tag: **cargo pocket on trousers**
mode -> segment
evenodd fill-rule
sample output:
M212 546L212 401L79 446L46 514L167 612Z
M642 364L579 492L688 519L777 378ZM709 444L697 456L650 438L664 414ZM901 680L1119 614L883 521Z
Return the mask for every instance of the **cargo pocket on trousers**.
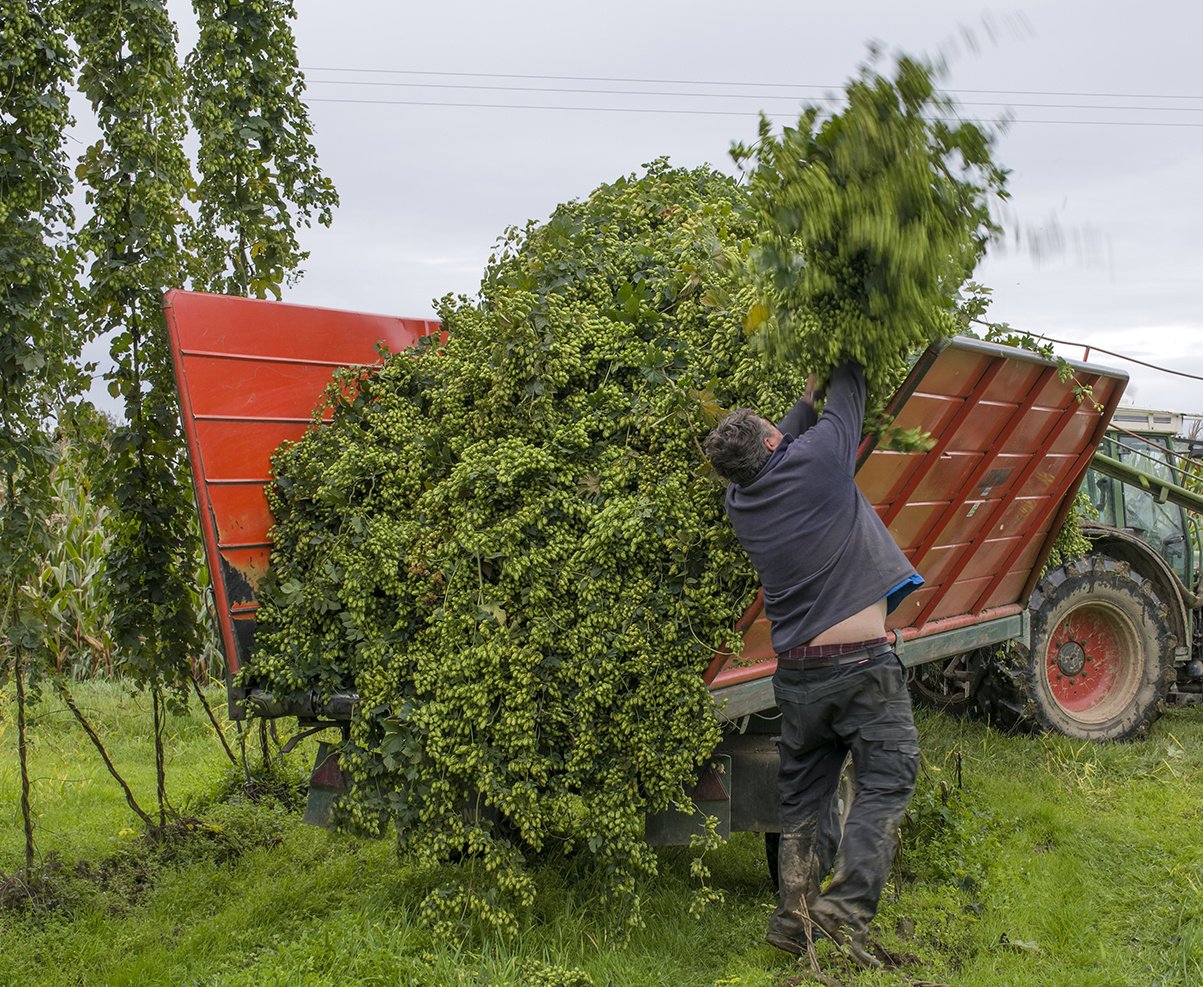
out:
M862 725L860 733L865 740L876 742L884 750L917 758L921 754L917 731L913 724L905 721L886 720Z
M885 723L868 725L862 732L862 738L876 745L878 763L893 780L896 786L912 790L917 778L921 757L917 733L908 731L905 724Z

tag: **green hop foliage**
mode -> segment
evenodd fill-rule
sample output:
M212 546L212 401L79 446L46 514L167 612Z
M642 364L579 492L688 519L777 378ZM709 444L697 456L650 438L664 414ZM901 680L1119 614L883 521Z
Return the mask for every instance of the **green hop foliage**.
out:
M201 34L186 64L186 102L198 139L198 220L187 238L198 259L192 278L197 289L279 299L282 284L296 282L308 253L300 248L296 230L316 220L329 227L338 198L332 182L320 173L307 109L303 101L305 85L290 24L297 17L293 3L276 0L192 0Z
M876 417L902 377L908 353L956 332L958 292L999 230L989 214L992 200L1005 197L1005 173L991 158L994 134L971 122L948 123L954 108L933 84L940 71L929 64L903 57L892 80L866 66L846 85L844 108L830 114L813 105L803 111L797 125L774 137L763 117L756 146L735 145L732 154L749 172L750 212L763 228L749 263L763 300L751 310L749 321L767 355L823 369L850 357L864 365L869 391L869 421Z
M74 220L68 196L72 186L64 134L71 121L67 88L73 75L74 61L61 10L43 3L0 2L0 272L0 466L5 478L37 469L36 458L51 458L42 428L63 397L87 386L71 365L81 344L64 285L76 277L76 261L63 236Z
M533 896L522 856L560 846L585 851L611 874L611 887L637 923L636 878L657 865L643 838L643 815L684 801L696 771L719 737L703 672L756 592L756 577L723 515L722 490L699 445L723 407L753 404L774 417L785 413L805 385L803 368L765 368L743 325L751 294L740 282L755 231L734 181L708 169L679 170L660 161L557 209L547 223L506 231L484 275L479 300L445 297L440 312L447 338L389 358L380 369L347 371L328 392L333 418L276 456L274 549L249 678L282 694L355 688L361 697L343 758L355 780L345 807L348 824L373 829L394 821L402 848L428 862L466 858L476 874L437 890L427 903L427 922L449 932L469 918L512 930Z

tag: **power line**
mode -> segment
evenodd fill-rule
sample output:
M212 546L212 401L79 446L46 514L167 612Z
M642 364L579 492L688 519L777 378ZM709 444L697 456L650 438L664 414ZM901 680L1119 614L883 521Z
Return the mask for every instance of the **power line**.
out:
M659 114L687 115L715 115L748 117L751 111L743 110L714 110L679 108L584 106L564 105L514 104L441 101L346 99L318 97L308 97L306 103L324 103L370 105L419 106L457 108L517 109ZM1007 124L1031 124L1129 126L1196 128L1203 127L1203 122L1196 123L1118 120L1064 120L1011 118ZM943 118L944 122L955 123L964 122L956 118Z
M1203 377L1183 371L1175 370L1150 363L1122 354L1108 350L1091 343L1076 342L1057 339L1041 334L1021 329L1017 331L1036 339L1042 339L1055 344L1076 347L1081 347L1089 351L1095 351L1151 369L1170 374L1196 380L1203 381Z
M398 82L363 82L351 80L309 80L315 85L365 86L454 90L482 90L488 92L521 92L639 96L663 96L676 98L761 99L783 100L798 98L786 95L687 92L667 92L655 90L598 89L526 86L490 86L462 83ZM1067 103L966 102L959 105L967 106L1114 110L1126 111L1203 112L1203 102L1197 107L1173 107ZM836 97L820 97L821 101L835 101Z
M700 115L718 115L748 117L750 111L734 110L676 109L669 108L623 107L482 103L439 101L343 99L313 97L305 99L307 103L334 103L349 104L417 106L459 108L519 109L630 113L654 113Z
M842 90L843 86L824 86L812 84L732 81L647 79L635 78L517 74L512 73L454 72L435 72L423 70L316 67L307 67L304 72L336 72L395 75L434 76L458 78L488 78L545 81L621 83L630 84L714 86L813 89L829 92ZM948 89L948 94L968 93L984 95L1051 96L1080 98L1165 99L1203 100L1203 95L1052 91L977 89Z
M799 97L785 95L685 92L672 92L660 90L646 90L513 86L499 86L493 85L415 82L366 82L351 80L307 80L312 85L337 85L415 88L434 89L479 90L489 92L526 92L582 94L681 97L740 99L794 99ZM822 101L829 101L835 98L819 97Z
M959 90L945 90L950 93L960 92L985 95L1051 96L1081 98L1159 99L1176 100L1203 100L1203 95L1109 93L1105 92L1099 93L1064 91L1023 91L979 89L961 89Z

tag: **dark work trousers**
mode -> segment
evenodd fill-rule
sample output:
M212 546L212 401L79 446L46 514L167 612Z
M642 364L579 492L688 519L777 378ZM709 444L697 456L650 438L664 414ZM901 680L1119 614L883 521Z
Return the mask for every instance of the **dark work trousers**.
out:
M897 845L897 831L914 790L919 761L919 746L903 667L897 656L889 652L861 663L813 670L778 669L774 678L775 698L782 713L779 779L782 811L781 904L773 922L788 930L797 926L789 913L797 910L799 893L806 899L811 915L827 928L845 928L854 937L863 937L876 911ZM855 775L854 797L840 838L837 796L842 764L851 752ZM829 888L819 894L818 885L835 866ZM791 873L800 886L788 889Z

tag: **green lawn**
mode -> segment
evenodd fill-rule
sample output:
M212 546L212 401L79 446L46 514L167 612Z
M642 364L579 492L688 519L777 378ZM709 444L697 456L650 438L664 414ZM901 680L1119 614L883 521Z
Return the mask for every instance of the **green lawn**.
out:
M744 833L707 858L723 900L691 918L690 850L661 850L662 873L642 886L644 926L627 934L600 901L606 882L581 859L551 859L534 866L539 893L518 936L506 938L478 929L439 939L421 922L422 901L447 880L479 880L471 864L426 871L398 858L391 840L368 840L311 829L278 804L248 802L202 713L168 723L168 796L174 806L205 824L158 854L145 849L137 819L66 710L47 696L33 719L31 751L37 846L55 907L0 909L0 983L16 985L206 985L295 984L530 985L534 987L742 985L772 987L801 981L806 969L762 941L773 899L759 838ZM926 765L875 932L878 940L909 964L896 971L855 975L821 948L823 969L846 984L924 983L1021 987L1203 984L1203 827L1203 712L1177 709L1163 718L1143 743L1097 747L1052 738L1008 737L977 723L920 717ZM155 806L149 701L110 684L79 688L80 703L101 723L104 742L146 810ZM0 733L8 752L0 763L0 873L7 902L19 897L23 847L14 717L8 701ZM313 752L305 742L286 767L299 776Z

